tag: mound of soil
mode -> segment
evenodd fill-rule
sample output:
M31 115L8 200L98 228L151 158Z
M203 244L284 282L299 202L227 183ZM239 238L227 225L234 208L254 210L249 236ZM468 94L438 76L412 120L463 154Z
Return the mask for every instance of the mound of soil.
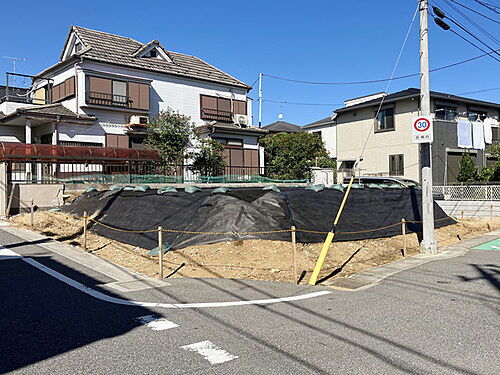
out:
M293 250L290 242L266 240L242 240L195 246L168 252L164 257L164 275L171 277L193 277L242 278L286 282L293 282L292 261ZM343 277L402 258L403 236L399 235L393 237L344 242L336 242L332 244L320 277ZM151 276L158 276L158 258L147 256L147 250L106 238L89 231L87 239L88 250L98 256L138 272ZM81 247L83 243L83 221L65 213L35 212L34 228L30 228L30 214L14 216L11 220L13 225L35 230L51 238ZM439 246L446 246L500 228L500 217L490 221L475 219L464 220L454 225L436 229L436 235ZM298 273L308 272L301 282L306 284L322 246L321 242L312 244L296 244L296 258ZM407 234L407 255L419 253L419 246L416 234Z

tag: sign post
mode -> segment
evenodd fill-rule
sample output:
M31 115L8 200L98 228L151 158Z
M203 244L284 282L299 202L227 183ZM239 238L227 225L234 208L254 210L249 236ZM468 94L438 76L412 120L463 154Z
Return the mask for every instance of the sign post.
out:
M420 116L418 117L412 117L412 143L433 143L433 119L429 116Z

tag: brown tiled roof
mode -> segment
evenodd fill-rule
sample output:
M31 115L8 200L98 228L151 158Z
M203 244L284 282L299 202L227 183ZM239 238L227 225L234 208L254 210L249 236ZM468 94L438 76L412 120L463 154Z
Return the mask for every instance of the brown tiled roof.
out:
M252 126L246 127L241 127L235 124L230 123L218 122L214 123L200 126L195 128L196 132L201 133L205 133L205 132L214 130L229 131L241 133L250 133L264 135L268 133L268 130Z
M133 55L147 46L157 42L161 48L161 46L158 41L154 41L144 44L129 38L108 33L75 26L72 26L72 30L75 31L78 37L85 46L78 54L83 58L107 63L116 64L141 69L198 79L221 83L248 89L251 88L250 86L196 57L170 51L165 51L173 62L170 62L156 58L148 58L136 57Z
M64 118L70 118L77 119L83 121L93 121L97 119L92 116L82 115L78 115L74 112L65 107L62 104L58 103L56 104L42 105L38 106L19 108L13 113L4 116L0 116L0 120L2 120L22 115L34 115L54 117L60 116Z

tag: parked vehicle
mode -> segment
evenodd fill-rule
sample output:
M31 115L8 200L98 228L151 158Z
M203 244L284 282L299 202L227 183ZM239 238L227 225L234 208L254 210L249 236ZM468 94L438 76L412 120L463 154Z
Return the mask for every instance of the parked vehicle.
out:
M384 189L399 188L412 188L417 190L421 190L421 185L417 182L413 180L404 178L394 177L363 176L359 176L354 178L354 183L361 185L364 187L374 187L376 186ZM441 192L433 192L433 196L435 200L443 200L444 196ZM351 178L344 178L343 184L348 184Z

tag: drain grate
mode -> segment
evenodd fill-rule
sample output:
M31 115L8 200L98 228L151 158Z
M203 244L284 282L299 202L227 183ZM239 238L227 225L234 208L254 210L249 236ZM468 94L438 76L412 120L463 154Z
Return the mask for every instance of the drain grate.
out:
M345 278L338 278L324 282L322 285L327 286L344 289L353 290L357 289L364 286L368 285L372 283L372 280L365 280L361 278L358 277L354 278L347 278L343 277Z

